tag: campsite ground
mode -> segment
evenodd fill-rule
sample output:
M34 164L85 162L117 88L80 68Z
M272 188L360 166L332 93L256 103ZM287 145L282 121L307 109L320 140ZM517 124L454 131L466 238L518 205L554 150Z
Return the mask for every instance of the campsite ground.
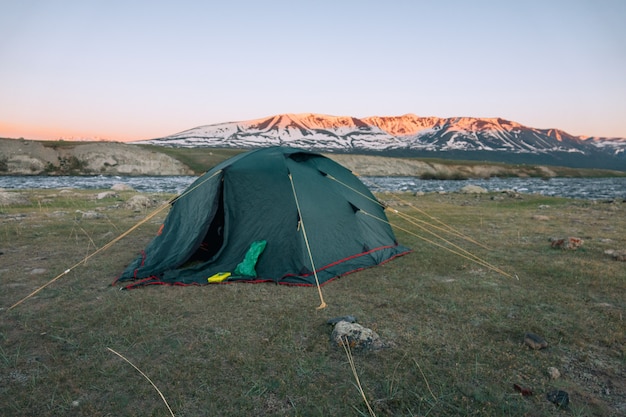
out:
M348 275L321 288L328 307L318 311L319 297L314 288L238 284L195 287L154 287L125 292L109 285L155 234L165 211L107 250L83 263L79 261L143 219L149 211L133 211L123 205L134 193L121 191L117 197L97 200L93 191L36 190L18 193L24 198L0 209L0 416L44 416L171 415L156 391L141 374L109 349L117 351L150 377L177 416L290 415L294 416L369 415L343 349L330 345L327 318L354 314L362 325L376 330L391 347L375 352L353 352L356 369L373 414L380 416L522 416L616 416L626 414L626 263L613 260L604 251L626 249L626 203L581 201L528 195L488 194L383 195L379 198L415 221L387 211L400 242L415 250L385 265ZM425 241L442 241L422 228L435 223L479 240L483 247L435 230L489 264L480 264ZM581 237L585 244L576 250L552 249L550 237ZM559 409L545 398L548 392L557 389L569 392L569 408ZM526 332L534 332L547 340L549 347L535 351L522 343ZM73 269L31 298L9 310L11 306L67 269ZM547 368L557 368L562 376L552 380ZM155 200L165 201L168 196L154 195Z

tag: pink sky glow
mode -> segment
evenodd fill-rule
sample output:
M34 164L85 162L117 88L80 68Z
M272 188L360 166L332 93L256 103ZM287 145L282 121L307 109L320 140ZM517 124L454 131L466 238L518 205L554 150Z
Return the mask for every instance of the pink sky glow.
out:
M626 0L535 0L507 2L493 0L391 1L250 1L208 2L181 0L177 2L112 0L104 2L66 1L0 1L0 137L43 139L130 141L162 137L202 125L257 119L283 113L315 113L338 116L398 116L410 113L420 116L502 118L536 128L556 128L578 136L626 137Z

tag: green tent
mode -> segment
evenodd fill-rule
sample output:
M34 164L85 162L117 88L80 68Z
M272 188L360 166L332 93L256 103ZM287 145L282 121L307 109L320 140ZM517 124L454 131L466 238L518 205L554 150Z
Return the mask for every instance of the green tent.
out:
M316 285L316 277L320 284L338 276L383 263L410 250L398 244L382 207L364 184L345 168L322 155L294 148L270 147L240 154L218 165L200 177L175 200L158 234L116 280L128 283L127 288L150 284L195 285L225 278L225 282L241 281L270 282L293 285Z

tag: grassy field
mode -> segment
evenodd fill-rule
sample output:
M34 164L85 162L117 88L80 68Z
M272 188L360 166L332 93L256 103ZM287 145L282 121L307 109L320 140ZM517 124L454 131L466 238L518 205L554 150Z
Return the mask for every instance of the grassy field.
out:
M96 200L94 191L33 190L23 193L30 202L0 208L0 416L164 416L171 415L156 390L135 368L108 349L118 352L143 371L160 390L176 416L546 416L618 416L626 414L626 263L613 260L603 251L626 248L626 204L592 202L536 196L433 194L417 197L406 194L386 194L379 197L404 215L387 212L400 242L415 251L382 266L352 274L321 287L328 307L320 311L317 289L241 284L192 287L153 287L124 292L109 284L155 235L165 211L107 250L80 264L81 260L144 218L150 212L136 212L123 207L132 192L123 192L116 198ZM351 352L371 413L360 395L344 349L331 345L327 319L348 314L356 316L361 324L375 330L391 347L375 352ZM439 239L424 232L413 218L435 223L421 211L481 242L483 247L454 238L454 242L510 276L506 276L426 241ZM574 251L551 249L549 238L570 236L584 238L584 246ZM557 389L569 392L569 408L559 409L545 398L547 392ZM523 344L525 332L534 332L549 341L547 349L533 350ZM68 274L9 311L9 307L76 264ZM547 368L556 367L562 376L552 380ZM515 384L533 392L524 397L514 388ZM153 195L161 202L170 196Z

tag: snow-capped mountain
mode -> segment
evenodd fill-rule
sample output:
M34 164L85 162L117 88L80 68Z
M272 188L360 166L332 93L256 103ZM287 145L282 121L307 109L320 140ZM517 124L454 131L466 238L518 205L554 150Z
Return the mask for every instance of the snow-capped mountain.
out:
M141 142L174 147L216 147L253 148L276 145L290 146L329 152L381 152L412 155L498 160L523 162L534 155L547 164L553 159L566 165L572 165L571 160L579 161L572 166L599 165L609 168L626 170L626 138L577 137L557 129L538 129L524 126L516 122L495 118L457 117L453 118L421 117L411 114L399 116L357 118L346 116L333 116L307 113L303 114L283 114L255 120L214 124L191 129L165 137Z
M329 151L380 150L403 147L404 143L399 139L374 126L352 117L330 116L311 114L283 114L249 121L224 123L202 126L162 138L146 141L149 143L166 146L191 147L224 147L247 148L280 145Z

